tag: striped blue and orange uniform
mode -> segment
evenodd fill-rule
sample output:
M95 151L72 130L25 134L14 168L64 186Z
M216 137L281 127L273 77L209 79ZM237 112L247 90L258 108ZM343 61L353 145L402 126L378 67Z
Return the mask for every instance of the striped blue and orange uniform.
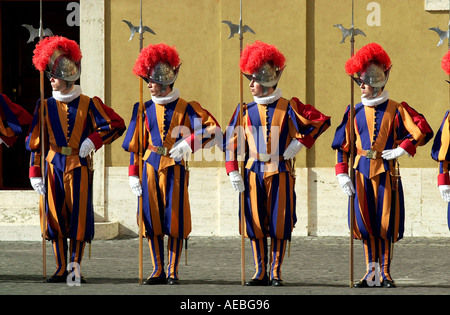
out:
M266 276L266 265L269 260L266 237L270 237L272 241L271 247L273 251L270 257L270 279L281 279L281 266L285 248L297 220L296 213L296 197L294 189L295 182L293 161L283 159L283 153L294 138L310 149L317 139L330 125L330 117L324 115L312 106L303 104L297 98L287 99L282 97L270 104L259 104L254 102L244 105L243 112L243 139L246 147L241 149L239 129L242 125L239 116L239 104L236 109L227 128L224 146L226 151L226 168L227 174L238 169L238 161L244 159L245 170L244 181L245 188L244 192L245 200L244 208L246 224L245 231L239 231L251 240L256 272L253 278L263 280ZM243 208L241 203L239 213Z
M449 173L450 153L449 146L450 148L450 132L449 111L447 111L438 130L436 134L432 148L431 155L433 159L439 163L438 185L450 185ZM450 203L448 203L447 216L447 222L450 230Z
M75 254L82 258L83 242L90 242L94 236L94 217L92 195L92 183L93 173L91 167L92 160L90 156L82 159L79 155L79 149L84 140L88 138L93 142L97 150L105 144L109 144L122 135L126 129L123 119L97 97L91 98L82 94L68 103L59 101L52 97L44 100L44 156L41 151L41 142L40 101L38 101L29 133L26 142L27 149L31 151L31 157L29 177L41 177L41 158L45 158L45 179L46 188L45 209L47 217L46 231L43 231L47 238L53 241L58 268L64 272L65 265L58 265L58 261L65 263L67 246L65 245L67 237L74 242L79 242L70 246L82 254Z
M142 183L142 197L144 232L149 241L150 250L154 269L151 277L164 277L164 256L163 239L164 235L169 235L168 249L169 253L168 272L167 277L178 279L177 271L183 242L191 232L191 215L188 190L189 176L184 159L177 160L173 159L167 154L159 154L154 148L166 148L167 152L173 147L175 143L184 139L188 142L193 152L215 142L216 131L220 131L220 127L215 118L197 102L193 101L188 102L180 97L166 104L157 104L152 100L145 102L143 140L144 149ZM139 103L135 103L133 110L132 118L123 143L124 150L130 153L129 175L139 175L139 151L140 147L138 122L139 112Z
M16 141L19 135L27 131L22 128L29 125L30 125L32 120L32 116L23 108L21 106L14 103L4 94L0 94L0 139L9 147L13 145Z
M433 132L425 118L405 102L399 103L392 100L388 100L376 106L365 106L361 103L356 105L354 123L356 136L355 140L356 154L354 163L356 192L355 197L355 221L353 233L354 237L363 241L367 264L380 261L382 275L383 279L391 280L389 272L390 262L388 258L390 254L391 242L396 242L403 237L405 213L403 189L400 178L391 176L395 170L394 160L385 160L381 158L381 151L400 147L405 149L409 155L414 156L418 147L426 144L433 136ZM336 152L336 174L347 173L350 148L350 107L347 107L341 124L337 127L332 147ZM369 150L376 152L376 158L371 158L366 155ZM393 183L398 178L398 190L393 190Z

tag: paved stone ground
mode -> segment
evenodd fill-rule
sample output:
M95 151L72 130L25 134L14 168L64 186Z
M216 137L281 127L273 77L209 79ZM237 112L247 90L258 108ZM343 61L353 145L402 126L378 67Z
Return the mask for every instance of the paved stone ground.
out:
M138 284L138 239L122 239L93 242L90 260L87 247L81 270L89 283L78 286L70 286L65 283L57 284L42 283L41 242L0 242L0 295L131 295L178 296L178 301L171 306L178 308L188 297L190 302L208 299L222 299L230 296L248 299L255 298L280 298L295 301L295 296L302 295L450 295L450 238L406 238L396 244L394 258L391 269L393 277L397 284L396 289L378 288L357 289L349 287L349 242L347 238L331 237L296 237L291 241L290 257L286 254L283 270L284 287L246 287L241 285L240 276L240 238L191 237L188 244L188 260L186 265L183 257L179 269L181 284L177 286L162 285L154 286L142 286ZM365 271L362 243L355 241L354 280L358 281ZM246 280L250 279L254 271L248 240L246 245ZM50 244L47 244L47 276L52 275L55 266ZM150 275L151 267L147 245L144 241L144 279Z

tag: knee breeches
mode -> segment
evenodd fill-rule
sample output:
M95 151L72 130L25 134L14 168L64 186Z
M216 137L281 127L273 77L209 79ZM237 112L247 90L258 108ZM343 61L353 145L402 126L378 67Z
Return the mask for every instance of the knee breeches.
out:
M143 194L142 198L143 204L143 215L145 227L145 235L148 237L163 235L169 235L175 238L187 238L191 231L191 218L188 191L188 182L187 173L183 165L175 165L158 171L154 169L152 165L148 163L144 163L143 173L144 179L142 185Z
M295 180L289 172L283 172L264 178L264 173L256 173L246 170L244 181L245 185L245 204L246 236L252 239L257 239L269 236L276 239L290 239L293 228L297 220L295 210L296 198L294 188Z
M92 197L92 193L90 181L92 175L86 166L81 166L66 172L60 170L54 167L51 163L47 163L47 195L46 199L47 227L47 237L52 240L58 238L66 238L75 239L82 242L86 242L92 240L94 236L94 219Z

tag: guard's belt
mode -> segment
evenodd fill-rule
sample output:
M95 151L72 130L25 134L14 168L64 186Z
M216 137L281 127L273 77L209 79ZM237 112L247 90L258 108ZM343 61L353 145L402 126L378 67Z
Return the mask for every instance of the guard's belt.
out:
M50 145L50 149L55 152L58 153L68 156L73 155L77 155L79 154L79 150L78 148L64 147L65 146L61 147L55 146L51 144Z
M148 150L149 150L161 156L167 156L168 154L168 148L163 146L154 146L150 144L148 146Z
M369 159L374 159L372 160L378 159L382 159L381 155L382 153L377 151L369 150L365 150L357 148L357 155L363 156Z

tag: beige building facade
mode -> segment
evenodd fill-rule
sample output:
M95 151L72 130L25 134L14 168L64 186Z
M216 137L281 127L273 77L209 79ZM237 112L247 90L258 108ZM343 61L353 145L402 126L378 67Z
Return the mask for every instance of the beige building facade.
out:
M286 98L297 96L302 102L311 104L331 118L331 126L310 150L303 150L297 157L297 224L293 235L332 236L349 235L347 223L347 199L338 184L334 173L335 155L330 145L350 99L350 80L344 70L345 61L350 57L350 41L348 37L341 45L342 33L337 24L350 28L352 16L352 0L243 0L243 23L249 25L257 34L244 33L243 45L259 40L275 45L286 55L287 65L278 86ZM239 0L143 0L143 23L157 34L144 33L144 46L161 42L176 46L182 62L181 70L175 85L186 100L196 100L216 117L224 130L239 100L239 35L228 39L231 30L221 21L239 22ZM448 48L447 41L437 48L439 37L430 27L447 28L449 20L448 1L428 0L355 0L354 25L367 35L356 37L355 50L373 41L382 45L390 56L393 66L386 88L393 100L406 102L425 116L435 132L450 104L448 78L439 65ZM137 26L140 18L140 0L80 0L80 45L83 53L81 85L84 94L100 97L129 123L132 107L139 99L139 80L131 71L139 52L139 34L130 40L130 28L121 20L126 20ZM193 228L192 235L213 236L238 236L238 195L232 189L224 169L223 154L217 150L208 150L195 155L191 164L190 193ZM95 206L98 238L109 238L119 235L136 236L136 199L128 186L127 169L129 156L121 147L123 137L95 154ZM430 158L432 141L419 149L415 158L401 157L400 163L406 203L405 237L450 237L447 222L447 204L441 199L437 184L437 163ZM0 239L40 239L35 191L0 191L1 213L5 217L13 215L4 208L17 206L21 201L21 215L1 225ZM252 101L247 82L244 78L244 102ZM355 88L355 101L359 102L360 92ZM144 100L151 96L144 87Z

